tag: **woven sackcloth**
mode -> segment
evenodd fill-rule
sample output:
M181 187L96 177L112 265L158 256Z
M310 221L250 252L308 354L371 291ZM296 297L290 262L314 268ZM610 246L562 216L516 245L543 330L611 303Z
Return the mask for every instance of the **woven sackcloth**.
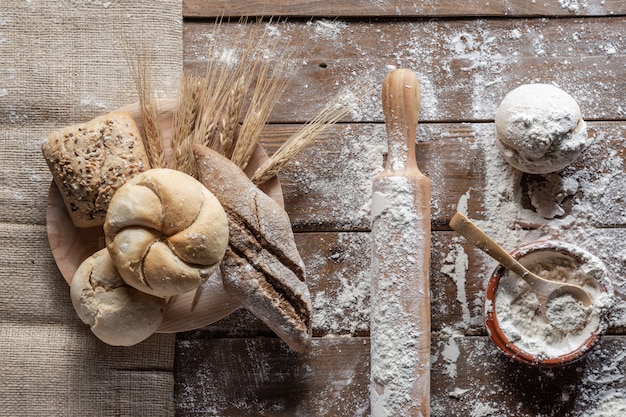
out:
M138 100L123 49L129 41L140 37L148 50L153 51L153 84L158 95L174 97L182 70L182 0L1 0L0 13L0 416L174 416L173 395L174 339L172 335L156 335L131 348L112 347L100 342L77 317L71 305L68 287L56 267L47 240L45 215L47 194L52 179L41 153L42 139L53 130L89 119Z

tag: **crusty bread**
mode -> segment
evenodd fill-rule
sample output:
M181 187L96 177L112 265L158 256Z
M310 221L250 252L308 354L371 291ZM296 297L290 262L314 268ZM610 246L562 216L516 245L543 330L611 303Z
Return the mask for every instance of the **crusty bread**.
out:
M228 227L226 214L217 198L196 179L182 172L170 169L159 168L146 171L136 176L119 189L110 202L104 226L106 245L121 275L128 284L146 293L162 297L177 295L196 289L206 281L216 269L223 258L228 242Z
M109 202L116 190L133 176L150 168L148 159L137 127L133 119L128 113L114 112L96 118L86 123L67 127L50 134L42 145L42 151L56 184L59 189L73 224L77 227L94 227L103 225Z
M311 348L311 321L312 309L309 291L305 281L304 265L296 246L288 215L276 202L257 188L236 165L218 153L206 147L197 145L194 149L200 181L217 196L227 213L229 222L229 245L221 265L224 287L234 295L245 307L262 320L295 351L305 352Z
M84 261L74 275L70 289L72 303L78 315L83 322L89 325L93 333L105 343L116 346L129 346L139 343L153 334L158 328L163 320L165 305L165 299L148 295L124 283L106 249L102 249Z

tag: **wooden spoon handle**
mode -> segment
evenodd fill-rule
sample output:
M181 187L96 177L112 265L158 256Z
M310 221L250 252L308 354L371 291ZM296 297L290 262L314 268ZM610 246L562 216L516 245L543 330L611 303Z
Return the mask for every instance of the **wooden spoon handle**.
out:
M476 225L463 214L456 212L450 223L450 227L476 246L508 269L524 279L531 287L540 302L542 312L545 317L545 311L547 303L550 297L556 294L568 293L581 302L586 306L591 305L593 301L590 296L583 288L569 283L561 282L557 282L545 279L531 272L498 244L488 236Z
M488 255L513 272L523 277L529 274L528 270L510 255L507 251L494 241L469 219L464 215L457 211L450 222L450 227L456 231Z

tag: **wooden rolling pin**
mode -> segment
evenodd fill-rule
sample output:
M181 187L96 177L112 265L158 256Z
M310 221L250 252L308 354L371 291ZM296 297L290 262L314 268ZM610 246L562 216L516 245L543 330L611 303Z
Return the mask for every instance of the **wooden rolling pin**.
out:
M388 153L384 171L374 178L372 201L372 262L371 339L371 416L430 416L430 291L429 280L430 250L430 180L418 170L415 155L416 130L420 108L420 88L416 75L408 69L397 69L389 73L383 82L382 97L388 140Z

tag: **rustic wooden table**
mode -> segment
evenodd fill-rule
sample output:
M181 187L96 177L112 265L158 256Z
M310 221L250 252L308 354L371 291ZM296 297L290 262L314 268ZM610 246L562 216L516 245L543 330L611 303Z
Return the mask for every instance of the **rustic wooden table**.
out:
M623 243L626 236L626 169L623 164L626 130L626 3L620 0L458 1L444 0L409 2L395 0L295 1L241 1L184 0L184 66L189 72L204 69L216 17L275 16L263 25L280 47L294 48L293 80L277 107L261 141L270 154L300 125L311 119L323 105L361 80L377 86L392 67L410 68L416 72L423 88L417 151L418 165L432 181L432 350L431 403L433 416L623 416L626 411L626 252ZM372 178L383 166L386 139L378 90L346 118L311 145L280 173L286 205L307 270L314 308L314 350L303 356L292 352L252 315L241 309L211 326L176 336L175 397L177 416L369 416L369 207ZM535 239L553 237L576 243L599 255L611 269L617 297L608 334L584 360L561 368L538 369L514 363L497 350L487 335L481 316L486 278L496 265L449 229L448 222L459 204L509 249ZM505 94L522 83L554 83L577 99L594 142L577 162L560 173L548 176L522 175L503 163L494 147L494 113ZM532 200L542 188L548 200L562 208L562 214L550 220L538 216ZM220 33L230 39L249 33L254 24L223 23Z

